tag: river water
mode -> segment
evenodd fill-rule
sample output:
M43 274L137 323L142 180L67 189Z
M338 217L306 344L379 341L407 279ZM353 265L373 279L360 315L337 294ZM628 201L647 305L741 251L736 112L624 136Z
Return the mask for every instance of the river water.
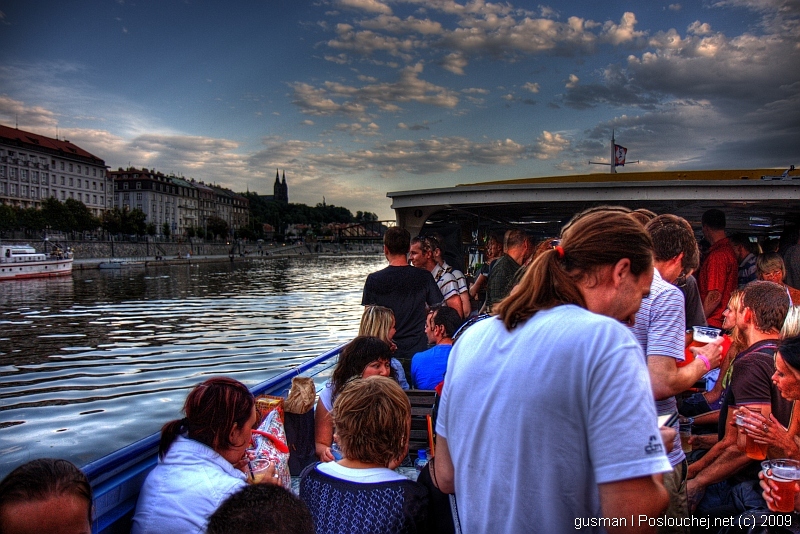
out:
M213 263L152 267L120 271L76 270L70 278L0 282L0 478L21 463L40 457L66 458L80 466L159 430L165 421L177 418L189 388L210 376L228 375L252 387L356 336L361 312L361 292L366 275L385 266L385 258L378 256L307 256L258 260L247 263Z

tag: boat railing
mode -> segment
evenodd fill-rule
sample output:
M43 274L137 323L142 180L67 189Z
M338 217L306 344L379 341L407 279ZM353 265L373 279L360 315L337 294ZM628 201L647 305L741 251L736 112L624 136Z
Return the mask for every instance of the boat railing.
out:
M82 469L88 478L93 489L94 505L93 534L103 534L129 532L130 524L140 489L146 477L157 463L160 434L156 433L85 465ZM279 396L285 396L290 388L292 379L297 376L319 376L334 366L343 345L333 349L294 368L269 379L251 388L254 395L267 394Z

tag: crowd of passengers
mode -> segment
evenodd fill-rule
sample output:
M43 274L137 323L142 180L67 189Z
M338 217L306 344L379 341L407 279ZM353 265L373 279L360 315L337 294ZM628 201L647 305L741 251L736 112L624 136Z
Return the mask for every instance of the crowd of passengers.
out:
M406 230L390 227L383 240L388 267L367 276L362 297L364 308L358 336L343 348L331 378L320 393L314 415L316 461L302 471L298 496L283 488L273 465L259 484L248 484L248 448L258 421L254 397L245 385L231 378L213 377L194 387L185 400L183 416L162 427L158 464L143 483L131 525L133 534L237 533L546 532L800 532L800 515L774 512L787 508L757 462L745 453L746 436L767 449L766 458L800 459L800 417L792 410L800 395L800 249L797 234L786 233L789 240L758 243L741 234L726 235L724 212L710 210L702 216L702 255L690 223L679 217L617 207L600 207L576 215L557 237L536 243L521 229L486 238L486 262L471 284L444 260L441 235L410 238ZM89 534L92 527L92 490L84 474L67 460L39 459L18 467L0 483L0 533ZM408 460L411 416L408 388L438 391L435 453L414 482L395 469ZM724 335L702 346L691 343L693 326L718 327ZM685 453L676 428L693 424L690 453ZM671 426L658 427L658 415L682 414ZM791 507L800 512L800 493Z

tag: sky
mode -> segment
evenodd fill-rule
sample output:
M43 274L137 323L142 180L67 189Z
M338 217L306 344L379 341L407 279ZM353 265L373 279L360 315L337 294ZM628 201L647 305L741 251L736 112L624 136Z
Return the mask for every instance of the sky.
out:
M0 0L0 123L52 137L65 138L101 158L111 167L146 167L243 191L271 194L276 170L286 173L290 201L314 205L321 201L394 219L387 193L503 179L608 172L609 166L589 165L588 161L609 162L612 129L631 162L617 172L730 168L782 168L800 164L800 0L721 0L667 1L563 0L549 4L525 1L445 0Z

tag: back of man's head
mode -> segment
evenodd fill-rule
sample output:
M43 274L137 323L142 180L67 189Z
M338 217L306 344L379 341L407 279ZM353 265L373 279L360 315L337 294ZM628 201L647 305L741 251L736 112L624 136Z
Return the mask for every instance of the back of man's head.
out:
M506 248L511 249L519 247L523 245L528 239L528 235L522 230L518 229L514 229L509 231L506 237Z
M247 486L226 499L210 517L206 534L315 534L312 515L304 502L281 486L261 484Z
M649 221L645 227L653 241L655 260L661 262L671 260L683 252L682 266L685 271L697 269L699 262L699 250L691 225L683 218L670 214L662 214Z
M410 235L408 231L399 227L390 227L386 232L384 236L384 244L389 254L396 255L403 255L408 254L410 247Z
M448 306L439 306L433 310L434 315L432 324L444 326L446 337L451 338L462 324L463 322L458 312Z
M745 287L742 299L742 307L751 309L752 317L752 322L758 330L765 333L780 332L788 312L789 304L789 297L785 288L775 283L766 281L753 281Z
M726 222L725 213L717 209L710 209L703 213L701 220L701 224L713 230L724 230L726 226Z

